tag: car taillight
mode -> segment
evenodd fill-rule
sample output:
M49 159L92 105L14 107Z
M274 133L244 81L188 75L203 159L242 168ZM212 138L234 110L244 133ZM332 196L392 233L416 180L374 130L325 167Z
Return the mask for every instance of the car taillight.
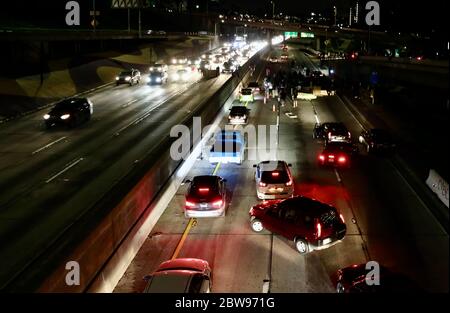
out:
M346 158L344 156L340 156L342 157L339 157L338 162L343 163L347 162L346 161Z
M195 205L195 203L191 202L186 200L185 205L187 207L194 207Z
M259 186L262 187L266 187L267 185L267 184L263 182L259 182Z
M287 186L291 186L293 183L292 179L291 181L290 179L288 182L287 181L285 185Z
M223 203L223 200L218 200L212 203L212 205L216 207L221 207Z
M273 172L271 173L272 177L278 177L279 175L279 173L277 172Z
M342 214L339 215L342 222L345 223L345 222L344 218Z
M325 156L322 154L320 155L319 156L319 160L324 161L325 160Z
M329 159L334 159L335 157L335 156L331 154L329 155L328 156Z
M322 227L320 223L318 222L316 225L316 234L317 238L320 238L321 236Z
M200 193L208 193L209 192L209 188L200 188L198 189Z

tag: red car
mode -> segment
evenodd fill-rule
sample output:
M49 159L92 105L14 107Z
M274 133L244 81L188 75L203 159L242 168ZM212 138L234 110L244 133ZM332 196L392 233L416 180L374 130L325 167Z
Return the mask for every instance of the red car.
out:
M301 196L297 196L280 201L278 200L265 201L252 207L249 212L251 228L256 232L261 232L265 228L274 233L293 241L298 252L304 254L314 250L319 250L327 248L341 241L344 237L346 233L346 226L342 214L338 213L337 209L329 205L316 200Z
M318 164L321 166L327 166L325 165L336 167L342 167L349 168L351 165L353 156L357 153L357 146L350 142L330 142L325 145L323 150L318 157Z

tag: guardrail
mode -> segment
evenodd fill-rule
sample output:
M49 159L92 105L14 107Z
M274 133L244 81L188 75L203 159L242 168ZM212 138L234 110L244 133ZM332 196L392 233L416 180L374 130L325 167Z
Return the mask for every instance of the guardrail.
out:
M2 289L12 292L18 291L63 292L110 291L113 283L126 266L119 261L126 249L127 237L143 231L138 226L145 220L151 229L163 211L155 212L156 201L162 189L182 164L182 160L176 161L170 157L170 146L176 140L168 135L124 177L83 216L76 221L50 246L31 264L20 273ZM265 49L257 53L245 64L239 70L238 75L234 75L227 80L215 94L198 106L197 110L186 116L182 122L187 123L192 120L192 116L200 116L203 121L211 121L221 109L226 100L236 88L249 69L249 61L255 61ZM80 285L68 286L65 279L68 271L65 266L72 261L76 261L80 266ZM144 240L146 236L140 236L140 240Z

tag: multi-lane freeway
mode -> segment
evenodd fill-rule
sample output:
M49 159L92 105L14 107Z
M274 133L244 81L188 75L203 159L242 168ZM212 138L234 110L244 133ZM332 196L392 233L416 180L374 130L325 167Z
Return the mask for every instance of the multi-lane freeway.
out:
M142 278L156 269L162 261L184 257L200 258L208 261L213 271L212 292L335 292L336 271L340 268L373 260L409 277L426 291L448 291L448 236L388 157L372 156L362 151L349 169L318 168L317 158L324 144L312 137L314 125L318 122L339 121L345 123L354 138L362 132L362 126L337 95L321 97L310 101L300 100L298 107L294 108L289 100L281 109L277 158L292 164L295 188L295 194L308 196L333 205L342 213L347 225L347 234L341 242L327 249L300 256L292 242L266 231L256 233L250 228L248 208L261 201L256 198L253 164L263 160L246 160L241 164L211 164L205 159L198 159L186 177L215 174L226 179L229 201L225 217L186 219L183 213L187 184L180 187L116 287L114 292L142 292L146 283ZM277 111L273 110L276 99L271 99L265 104L260 96L254 102L245 103L250 110L249 123L255 125L276 125ZM262 59L252 78L262 83L266 67L270 66L274 70L287 65L270 65ZM303 53L290 47L289 52L290 58L313 69L314 65ZM249 145L246 153L261 147ZM222 128L226 123L226 116L221 123Z

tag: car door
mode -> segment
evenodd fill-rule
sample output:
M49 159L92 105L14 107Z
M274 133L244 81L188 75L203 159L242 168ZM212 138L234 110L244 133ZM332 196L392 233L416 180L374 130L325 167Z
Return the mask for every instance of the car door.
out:
M276 207L272 207L267 210L264 215L262 221L264 228L276 234L280 234L283 230L282 229L282 224L280 220L280 213L282 214L278 208Z

